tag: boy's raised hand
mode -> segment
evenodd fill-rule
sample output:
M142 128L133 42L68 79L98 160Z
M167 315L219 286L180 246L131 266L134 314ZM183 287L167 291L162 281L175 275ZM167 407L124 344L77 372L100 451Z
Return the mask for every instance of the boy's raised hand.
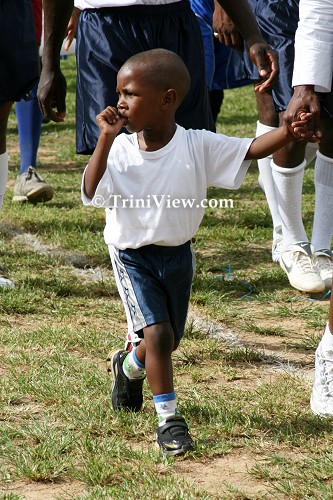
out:
M320 142L320 138L318 136L315 132L315 126L314 117L313 113L305 111L298 112L298 121L292 122L289 126L293 135L300 140L305 140L309 142Z
M108 107L101 112L101 113L96 116L96 120L102 134L103 133L113 135L117 135L126 122L125 118L118 114L118 110L114 107L108 106Z

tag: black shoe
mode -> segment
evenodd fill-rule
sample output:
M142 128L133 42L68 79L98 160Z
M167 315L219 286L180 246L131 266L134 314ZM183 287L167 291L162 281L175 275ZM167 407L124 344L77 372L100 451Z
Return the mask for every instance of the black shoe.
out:
M122 368L123 362L129 351L127 351L120 349L112 352L107 361L107 366L108 372L111 372L113 380L113 384L111 394L112 404L113 410L124 409L137 412L142 408L143 398L142 390L144 378L140 379L130 380L124 373Z
M193 449L193 441L188 431L188 427L183 417L169 417L164 425L156 429L156 441L162 452L168 455L180 455Z

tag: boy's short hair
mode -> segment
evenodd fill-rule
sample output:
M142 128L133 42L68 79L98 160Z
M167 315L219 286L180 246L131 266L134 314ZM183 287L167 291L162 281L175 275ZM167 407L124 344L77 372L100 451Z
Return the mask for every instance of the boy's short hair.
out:
M156 87L160 88L162 90L167 90L172 88L177 91L180 102L181 102L189 91L191 80L189 73L185 64L179 55L171 51L160 48L141 52L129 58L123 65L121 69L125 67L142 69L146 78Z

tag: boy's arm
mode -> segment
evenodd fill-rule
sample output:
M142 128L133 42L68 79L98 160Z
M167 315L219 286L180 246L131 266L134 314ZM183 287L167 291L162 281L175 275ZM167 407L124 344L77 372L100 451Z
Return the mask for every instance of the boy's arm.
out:
M111 107L109 106L96 117L96 119L100 129L100 135L94 152L90 159L84 175L84 193L89 199L93 199L98 185L105 172L107 165L107 161L111 147L118 133L123 126L126 120L118 115L116 108Z
M313 117L312 113L302 113L299 117L299 121L293 122L291 126L292 131L285 125L264 134L254 139L250 146L244 160L259 159L265 157L275 152L289 143L294 141L305 140L312 142L319 142L319 140L314 133L313 126Z

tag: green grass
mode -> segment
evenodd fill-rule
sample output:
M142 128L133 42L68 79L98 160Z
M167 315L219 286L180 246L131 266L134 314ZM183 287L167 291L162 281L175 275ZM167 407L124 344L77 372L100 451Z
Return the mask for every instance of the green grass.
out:
M197 320L189 320L181 347L174 355L175 381L180 409L188 420L195 442L194 452L178 460L162 457L154 447L155 414L148 385L144 385L145 404L139 414L113 413L110 399L111 383L105 369L105 360L110 350L123 344L126 328L125 318L111 270L107 248L103 240L104 211L82 207L80 196L80 181L87 158L75 154L75 124L74 109L75 65L72 57L62 63L68 79L67 119L64 123L43 125L38 169L55 188L55 199L44 205L15 205L10 202L18 165L17 135L15 115L11 113L9 125L10 176L4 207L0 215L0 263L16 284L16 289L0 291L0 421L0 500L20 500L25 498L25 487L39 495L37 486L61 489L50 498L92 499L131 499L312 498L332 498L331 419L321 419L311 414L309 404L311 385L305 375L313 365L313 355L328 316L328 298L310 297L291 289L282 270L271 262L270 250L272 230L268 208L257 182L257 168L254 162L242 188L234 192L213 188L209 192L210 198L233 199L235 208L207 209L194 246L197 257L197 269L190 308ZM217 130L230 135L253 136L257 117L252 88L227 90ZM305 171L303 207L306 228L310 232L314 207L313 167ZM239 456L250 462L257 456L257 465L246 467L235 477L225 475L225 463L232 460L237 471Z

